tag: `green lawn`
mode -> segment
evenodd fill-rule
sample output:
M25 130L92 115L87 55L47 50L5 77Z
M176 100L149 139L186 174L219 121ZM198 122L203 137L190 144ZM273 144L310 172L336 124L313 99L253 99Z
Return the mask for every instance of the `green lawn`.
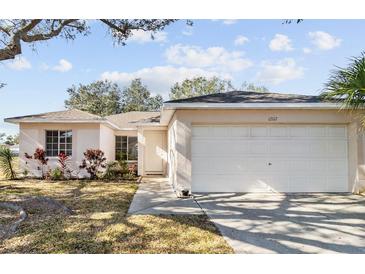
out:
M206 216L159 216L143 215L127 216L126 213L138 185L134 183L115 183L96 181L92 182L80 181L52 182L33 180L7 181L3 179L0 183L0 201L12 201L22 205L29 215L27 220L22 223L17 233L9 238L0 242L0 253L233 253L231 249ZM19 202L21 197L44 196L49 197L63 204L74 211L74 215L68 215L53 211L36 204ZM4 222L13 220L10 212L2 210L0 215L5 217Z

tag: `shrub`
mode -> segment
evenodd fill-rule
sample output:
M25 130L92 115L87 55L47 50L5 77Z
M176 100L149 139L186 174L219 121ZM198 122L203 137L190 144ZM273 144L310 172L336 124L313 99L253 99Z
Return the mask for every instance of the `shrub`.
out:
M137 174L137 164L135 163L128 163L125 161L123 161L123 179L130 180L136 179L135 178Z
M123 179L128 180L134 180L136 177L137 176L133 173L127 173L123 175Z
M123 176L123 169L117 161L113 161L115 162L109 162L106 164L106 168L103 178L109 180L114 180L121 179Z
M138 170L138 165L135 163L131 163L129 164L128 165L128 169L129 173L134 174L136 177Z
M50 171L50 176L49 176L51 180L60 180L64 178L63 171L62 172L61 168L57 167L56 168Z
M8 148L4 146L0 146L0 169L4 175L6 179L16 179L16 175L13 164L13 156L9 148Z
M81 169L86 169L90 176L90 179L96 179L98 174L99 173L100 173L102 168L106 168L106 159L104 156L104 152L98 149L88 149L84 154L84 158L81 165L78 167Z
M58 163L60 168L59 169L61 173L62 178L70 178L72 173L71 169L68 167L69 161L69 155L68 157L65 153L61 152L58 156Z
M128 173L129 170L127 161L123 160L119 160L118 162L122 170L122 174L124 174Z
M34 159L38 164L38 170L41 170L41 177L43 180L46 176L44 169L45 165L46 167L49 159L47 158L46 157L45 151L41 148L37 148L34 153L33 156L30 156L30 155L26 153L24 154L27 159Z

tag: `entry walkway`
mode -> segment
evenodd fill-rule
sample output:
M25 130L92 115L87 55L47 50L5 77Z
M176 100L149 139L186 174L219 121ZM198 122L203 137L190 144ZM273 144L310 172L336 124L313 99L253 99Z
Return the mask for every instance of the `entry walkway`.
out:
M136 214L167 215L178 214L182 215L185 214L204 214L203 212L195 200L191 198L183 199L177 197L169 183L167 178L157 177L144 177L133 199L127 214Z

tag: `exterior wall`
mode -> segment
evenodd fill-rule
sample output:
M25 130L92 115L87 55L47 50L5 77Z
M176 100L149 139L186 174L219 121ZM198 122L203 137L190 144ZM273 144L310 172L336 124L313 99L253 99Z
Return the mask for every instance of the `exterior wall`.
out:
M19 148L20 168L24 170L26 168L32 173L36 175L40 175L40 171L38 171L33 160L28 160L24 157L24 153L28 153L29 155L33 155L35 149L39 147L45 149L45 130L72 130L73 135L72 148L72 157L69 159L73 169L77 170L83 158L83 153L90 148L99 148L100 140L100 128L99 124L78 124L74 123L66 124L59 124L51 123L47 124L43 123L20 123L20 141ZM48 157L49 159L48 166L53 169L57 166L57 157ZM85 172L80 172L79 176L84 176Z
M192 125L207 124L225 124L229 125L250 124L346 124L348 128L349 150L348 148L349 160L349 191L355 192L359 189L365 186L365 138L363 133L358 131L359 123L355 116L343 111L333 110L176 110L174 116L171 120L168 128L169 134L169 170L174 174L170 174L170 180L176 189L191 188L191 135ZM175 156L171 162L171 154ZM171 141L174 136L175 141Z
M138 175L147 175L145 171L145 160L146 142L147 142L146 138L146 133L149 132L154 131L158 131L163 133L163 146L162 151L159 152L161 157L163 158L163 174L165 175L167 172L167 132L166 127L138 127L137 133L138 139Z
M115 137L114 130L104 125L100 125L100 149L105 153L105 157L110 161L114 161L115 159Z
M169 180L175 191L176 190L178 189L176 187L177 183L177 179L176 181L177 173L177 166L176 162L177 152L176 146L177 142L177 122L176 115L173 115L168 127L168 133L167 131L168 137L168 168L167 172L169 177Z

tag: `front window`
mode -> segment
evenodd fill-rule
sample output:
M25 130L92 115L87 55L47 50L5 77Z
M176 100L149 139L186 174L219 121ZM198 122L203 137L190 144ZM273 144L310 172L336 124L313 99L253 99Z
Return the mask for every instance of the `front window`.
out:
M72 156L72 131L70 130L47 130L46 133L46 156L53 157L53 156L57 156L61 153L63 152L64 153L68 156Z
M137 137L131 136L116 136L116 160L137 161L138 153L138 142Z

